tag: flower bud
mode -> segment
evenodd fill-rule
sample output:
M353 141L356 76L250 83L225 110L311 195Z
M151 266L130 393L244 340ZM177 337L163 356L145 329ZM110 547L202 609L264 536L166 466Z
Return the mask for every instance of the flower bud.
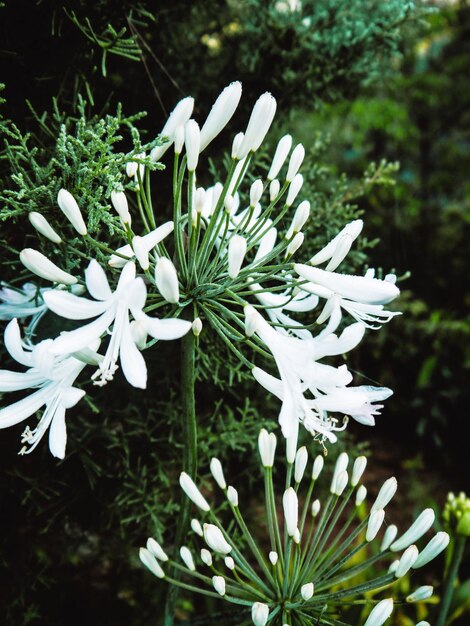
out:
M450 540L450 537L448 533L441 531L436 534L428 543L419 555L418 558L413 565L413 569L417 569L427 564L447 548Z
M250 188L250 206L255 207L259 202L261 198L263 191L263 184L261 180L257 178L252 184Z
M211 458L210 466L210 470L214 479L222 490L225 490L227 485L224 476L222 466L219 459L215 458Z
M198 124L193 120L189 120L185 125L185 143L187 159L187 167L189 172L194 172L197 166L200 149L200 130Z
M165 576L164 572L160 565L151 552L145 548L140 548L139 553L139 557L141 561L156 577L160 578L164 578Z
M304 241L304 234L300 232L294 236L292 240L287 247L286 252L286 257L290 257L300 248Z
M143 237L135 235L132 240L132 247L137 260L139 264L144 271L148 270L149 266L149 253L145 244Z
M311 512L313 517L316 517L320 511L321 505L320 501L317 498L312 504L311 508Z
M280 184L279 180L275 179L270 183L269 188L270 202L273 202L279 193L280 189Z
M387 504L391 501L397 490L397 481L395 477L392 477L385 481L380 490L371 508L371 512L376 511L374 510L384 509Z
M305 584L301 586L301 595L304 601L307 601L311 599L314 594L314 584L311 582Z
M294 217L286 235L287 240L291 238L293 234L300 232L307 220L309 216L310 212L310 202L306 200L300 203L295 212Z
M252 605L252 609L251 613L252 619L254 626L265 626L268 620L269 614L269 608L267 604L256 602Z
M181 125L176 128L174 135L174 150L176 155L180 155L181 154L185 139L185 129L183 125Z
M432 509L429 508L424 510L406 532L397 540L391 545L390 549L393 551L398 551L402 550L411 544L414 543L422 537L431 527L434 522L435 514Z
M209 114L201 130L201 144L200 151L202 152L213 139L218 135L231 119L237 107L241 97L242 89L241 83L237 81L227 86L218 97L213 105Z
M286 459L288 464L291 465L295 462L296 456L298 437L298 428L296 428L294 432L290 436L286 438Z
M406 597L406 601L409 603L420 602L429 599L433 594L433 587L429 585L425 586L422 586L418 588L411 594Z
M235 563L232 557L228 556L226 558L225 556L224 562L227 568L231 570L234 570L235 566Z
M216 591L220 596L224 596L225 594L226 587L225 583L225 579L221 576L213 576L212 578L212 582L213 586Z
M194 517L191 521L191 528L195 534L200 535L198 536L203 537L203 530L201 525L199 521L195 518Z
M389 598L381 601L373 608L369 616L364 625L365 626L382 626L385 622L390 616L393 610L393 599Z
M240 149L244 139L244 133L240 132L240 133L236 134L233 140L231 154L231 158L234 159L240 160L242 158L238 155L240 154Z
M87 228L84 221L79 207L75 199L70 192L62 188L58 194L57 200L59 207L78 233L83 236L87 234Z
M356 493L355 506L360 506L364 501L367 495L367 489L364 485L360 485Z
M227 490L227 498L229 502L232 506L237 507L238 505L238 493L236 489L232 486L229 486Z
M274 566L277 564L278 560L278 553L274 551L271 551L269 554L269 559L272 565Z
M300 483L304 474L305 470L308 460L308 454L307 450L305 446L303 446L297 451L295 459L294 476L295 483Z
M297 545L300 544L301 537L299 528L297 527L295 531L293 536L293 540Z
M337 496L341 496L348 483L348 474L346 471L342 471L337 477L335 483L333 488L332 486L332 493Z
M301 174L297 174L294 178L290 184L288 191L286 202L286 206L289 207L293 204L303 184L303 177Z
M210 506L202 495L197 487L191 478L186 472L182 472L179 479L180 485L183 490L190 500L203 511L206 512L210 510Z
M419 552L415 545L410 545L405 551L400 558L399 563L395 572L396 578L400 578L406 574L414 564L418 558Z
M267 178L271 181L275 179L283 165L291 148L292 144L292 137L289 135L284 135L278 143L273 159Z
M228 273L230 278L235 279L239 273L246 253L247 243L243 237L239 235L234 235L229 239L228 252Z
M126 173L129 178L133 178L137 172L138 164L137 162L131 161L126 164Z
M414 626L431 626L430 623L424 620L421 621Z
M335 488L338 477L341 473L347 469L349 462L349 457L347 453L343 451L338 457L336 462L331 484L330 489L331 493L335 493Z
M245 321L245 333L247 337L251 337L257 330L259 322L259 315L255 308L251 305L247 305L244 307Z
M272 95L267 92L258 99L254 106L245 132L244 138L239 150L239 158L243 158L247 156L249 152L255 151L259 148L265 137L272 123L276 110L276 101Z
M397 525L390 525L385 531L384 535L380 549L382 551L388 550L391 545L395 539L398 531Z
M198 213L202 213L205 207L206 197L206 191L204 188L200 187L195 190L196 191L194 195L194 208L197 214Z
M167 302L175 304L179 301L179 289L178 278L176 269L171 260L165 257L160 257L157 262L155 270L155 279L157 287L161 295Z
M297 495L293 488L291 487L284 492L283 499L283 506L285 521L287 532L290 537L293 537L295 532L297 528L298 520L298 500Z
M168 561L168 556L164 551L161 546L156 540L152 538L148 538L147 542L146 547L151 554L156 558L164 562Z
M182 560L190 571L195 571L196 569L194 562L194 560L190 550L186 546L182 546L180 549L180 555Z
M317 480L323 468L324 464L324 459L322 455L318 455L315 459L314 464L313 462L312 477L313 480Z
M391 563L388 569L388 573L395 573L399 564L399 560L397 559Z
M263 467L268 468L272 467L274 462L274 458L277 441L276 437L274 433L268 433L265 429L261 429L258 438L258 447Z
M54 243L58 244L62 242L61 238L52 227L47 220L42 214L33 211L28 214L30 222L35 229L41 234Z
M119 216L123 224L131 224L131 218L129 210L128 205L127 197L123 191L114 191L114 189L111 193L111 201L113 206L115 210Z
M200 553L201 559L206 566L210 567L212 564L212 556L210 552L210 551L205 548L203 548Z
M20 253L20 260L26 268L35 274L47 280L67 285L72 285L77 283L77 278L62 270L40 252L31 248L25 248Z
M203 325L201 319L198 317L193 320L192 325L192 330L193 334L197 337L199 336L202 330Z
M163 156L174 141L176 131L180 126L184 126L191 116L194 106L194 99L190 97L187 97L179 101L171 113L159 136L165 139L163 145L159 145L152 149L150 156L151 160L155 163Z
M302 144L298 144L293 151L290 158L286 180L287 182L291 182L297 174L305 156L305 150Z
M366 541L370 542L375 538L381 527L384 520L385 515L385 511L382 509L372 512L369 518L366 534Z
M227 542L221 530L215 525L206 523L203 527L204 538L209 547L215 552L219 554L225 555L229 554L232 550L232 546Z
M364 472L367 465L367 460L365 456L359 456L355 461L353 467L351 479L351 486L356 487L360 480Z

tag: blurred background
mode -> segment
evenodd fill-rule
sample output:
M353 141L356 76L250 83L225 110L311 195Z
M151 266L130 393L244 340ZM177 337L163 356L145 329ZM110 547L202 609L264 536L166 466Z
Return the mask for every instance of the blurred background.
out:
M332 459L344 448L370 453L368 476L373 494L392 473L399 479L401 496L390 514L405 524L426 505L442 512L448 491L468 490L470 333L469 239L470 235L470 5L468 1L287 0L139 1L85 0L75 3L11 0L0 5L1 123L0 241L3 259L0 280L9 281L19 273L15 252L35 237L23 213L50 202L60 185L60 168L54 161L60 132L74 133L80 116L91 133L105 114L120 120L121 151L132 147L125 117L144 111L148 114L134 122L147 142L155 136L178 99L190 94L196 98L196 117L203 119L220 90L234 79L243 81L243 98L236 125L242 127L257 96L268 89L278 99L278 113L261 162L285 131L307 149L304 193L315 209L306 234L313 252L356 215L366 222L350 267L373 267L397 273L402 294L395 307L403 313L378 333L371 331L348 363L361 384L382 384L395 390L373 430L354 423L330 455ZM68 455L62 463L52 458L44 444L30 456L17 457L21 427L0 431L0 624L7 626L45 625L136 626L159 624L163 588L138 565L137 550L149 534L171 538L171 521L179 504L175 496L181 449L177 377L178 359L169 345L150 358L156 383L145 395L121 384L94 389L87 406L70 412ZM276 423L278 407L213 342L202 334L198 364L201 467L214 453L222 459L256 515L255 438L261 425ZM180 601L179 616L183 624L217 610L187 595ZM470 595L468 583L453 605L454 623L463 626ZM212 147L213 163L204 183L211 184L230 135L226 133ZM430 584L440 579L445 565L443 557L427 575ZM395 624L407 626L416 622L398 611ZM461 574L462 587L468 574L468 556ZM10 367L6 354L0 353L2 367Z

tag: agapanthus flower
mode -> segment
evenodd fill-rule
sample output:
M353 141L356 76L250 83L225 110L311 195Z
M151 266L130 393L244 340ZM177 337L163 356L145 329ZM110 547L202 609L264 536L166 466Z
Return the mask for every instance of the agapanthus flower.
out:
M396 604L424 602L432 596L433 590L430 586L413 587L414 591L403 597L393 587L401 578L419 569L441 553L449 544L449 535L442 531L427 539L435 517L433 509L425 509L409 527L401 530L389 522L385 509L398 489L394 476L386 481L370 505L365 504L366 489L361 482L367 462L364 456L351 462L347 453L340 454L336 462L327 495L318 500L319 477L323 475L323 456L317 457L309 468L307 450L288 444L286 460L276 459L276 436L262 429L258 442L264 480L266 541L257 542L246 524L233 486L229 484L218 459L211 460L211 471L229 506L233 520L229 523L217 514L191 479L183 474L180 482L185 493L198 509L199 519L194 518L180 560L170 557L152 537L140 551L141 560L153 574L169 583L245 608L246 615L255 625L264 624L302 626L307 623L328 626L336 624L377 626L386 623ZM281 493L275 494L273 474L285 466L285 487ZM182 580L172 577L175 570L183 573Z

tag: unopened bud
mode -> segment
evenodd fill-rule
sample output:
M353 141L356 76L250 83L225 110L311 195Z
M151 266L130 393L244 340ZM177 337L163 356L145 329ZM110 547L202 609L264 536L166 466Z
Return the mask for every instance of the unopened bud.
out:
M372 512L369 518L366 534L366 541L371 542L377 535L381 527L384 520L385 515L385 511L382 509Z
M161 546L156 540L152 538L148 538L146 546L149 551L158 559L163 562L168 561L168 557Z
M202 510L206 512L210 510L210 506L202 495L197 487L194 482L186 472L182 472L179 479L180 485L186 494L192 502Z
M313 517L316 517L320 511L321 505L320 501L317 498L312 504L311 508L311 512Z
M384 535L380 549L381 551L385 551L389 549L390 545L392 544L396 537L398 530L397 525L390 525L385 531Z
M270 202L273 202L278 195L280 190L280 184L279 180L275 179L270 183L269 188Z
M393 610L393 598L383 600L376 605L372 610L369 616L364 625L365 626L382 626L390 616Z
M247 243L243 237L239 235L233 235L230 239L228 247L228 273L231 279L235 279L239 273L246 253Z
M128 206L127 198L124 192L120 191L111 191L111 201L113 206L115 210L118 214L123 224L131 225L131 218Z
M431 527L434 522L435 516L434 511L429 508L424 510L406 532L397 540L391 545L390 549L393 551L398 551L402 550L411 544L419 540Z
M244 158L250 152L254 152L259 148L265 137L272 123L276 110L276 101L270 93L264 93L257 101L254 106L246 129L244 138L239 151L239 157Z
M263 603L255 602L252 606L252 611L251 613L254 626L265 626L267 623L269 615L269 606Z
M137 235L132 238L132 247L137 260L142 269L146 272L149 268L150 263L149 260L149 252L142 237Z
M203 326L201 319L198 317L193 320L192 325L192 331L195 336L199 336L202 330Z
M216 591L220 596L224 596L225 594L226 587L225 580L222 576L213 576L212 578L212 582L213 586Z
M178 278L176 269L171 260L165 257L160 257L157 262L155 270L155 279L157 288L164 299L168 302L176 304L179 300L179 289Z
M215 552L222 555L227 555L232 551L232 547L226 540L221 530L215 525L206 523L203 527L204 538L209 547Z
M312 477L313 480L317 480L323 468L324 464L324 459L322 455L318 455L315 459L314 464L313 462Z
M305 446L303 446L297 451L295 459L294 475L294 479L296 483L300 483L304 474L305 470L308 460L308 454L307 450Z
M419 555L417 560L413 565L413 569L417 569L425 565L435 558L446 549L450 541L449 533L441 531L436 534L428 543Z
M237 507L238 505L238 493L236 489L232 486L229 486L227 490L227 498L229 502L232 506Z
M214 103L208 116L201 130L201 152L221 131L227 124L232 117L237 107L241 97L242 89L241 83L237 81L232 83L223 90Z
M201 525L199 521L195 518L194 517L191 521L191 528L195 534L196 534L201 537L203 537L203 530Z
M200 130L198 124L193 120L189 120L185 125L185 143L187 159L187 167L189 172L193 172L197 166L200 149Z
M356 493L355 504L356 506L360 506L364 501L367 495L367 489L364 485L360 485Z
M298 232L293 238L292 240L287 247L286 252L286 257L290 257L291 256L300 248L304 241L304 234L300 232Z
M411 594L406 597L406 601L409 603L420 602L429 599L433 594L433 587L429 585L425 585L427 586L422 586L418 588Z
M405 575L415 563L418 557L419 553L418 548L414 545L410 545L405 551L401 557L399 563L395 572L395 577L399 578Z
M72 285L77 283L77 278L66 272L61 269L40 252L30 248L25 248L20 253L20 260L25 267L35 274L47 280L67 285Z
M187 568L191 571L195 571L196 569L193 557L191 551L186 546L182 546L180 549L180 555Z
M278 560L278 553L274 551L271 551L269 554L269 559L272 565L274 566L277 564Z
M139 557L141 561L156 577L160 578L164 578L165 576L164 572L160 565L156 559L150 551L145 548L140 548L139 553Z
M286 180L287 182L291 182L297 174L305 156L305 150L302 144L298 144L293 151L290 158Z
M391 501L397 490L397 481L395 477L391 477L391 478L385 481L380 490L371 508L371 512L376 511L374 510L384 509L387 504Z
M292 137L289 135L284 135L278 143L273 159L267 178L272 181L276 178L285 161L290 150L292 145Z
M225 490L227 485L224 476L222 466L220 460L215 457L211 459L210 466L210 470L213 476L219 487L223 490Z
M367 465L367 460L365 456L359 456L355 461L353 467L351 479L351 486L356 487L360 480L364 472Z
M52 227L47 220L42 214L33 211L28 214L30 222L35 229L41 234L54 243L58 244L62 242L61 238Z
M313 597L314 593L314 584L311 582L305 584L301 586L301 595L304 601L308 601L309 600Z
M210 567L212 564L212 556L210 552L210 551L205 548L203 548L200 553L201 559L206 566Z
M58 194L57 200L59 207L64 214L79 234L83 236L87 234L87 228L82 216L80 209L75 199L70 192L64 189L61 189Z
M301 174L297 174L293 179L289 187L286 202L286 206L289 207L293 204L303 184L303 177Z
M297 528L298 520L298 500L297 495L293 488L291 487L284 492L283 499L283 506L285 521L287 532L290 537L293 537Z
M263 467L268 468L272 467L274 462L274 458L277 441L276 437L274 433L268 433L265 429L261 429L258 438L258 447L261 460Z

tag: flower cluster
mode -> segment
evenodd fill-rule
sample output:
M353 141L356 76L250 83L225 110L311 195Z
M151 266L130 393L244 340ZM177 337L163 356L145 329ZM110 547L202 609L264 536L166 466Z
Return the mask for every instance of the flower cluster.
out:
M313 436L335 442L337 432L347 425L347 416L369 426L392 390L383 387L355 386L349 369L320 361L348 353L359 344L367 328L377 328L397 314L383 308L399 294L394 275L376 278L372 269L363 276L348 275L337 271L363 228L361 219L351 222L305 264L293 262L305 239L303 229L311 213L308 199L297 202L304 180L299 171L306 152L301 143L294 146L290 134L280 138L268 171L261 172L248 188L244 185L250 166L256 166L255 156L269 130L276 111L276 100L267 92L256 101L245 130L234 136L225 178L207 187L197 185L204 150L232 119L241 96L241 85L236 81L221 92L202 127L192 118L194 99L187 97L178 103L161 131L160 139L149 155L142 154L126 165L127 185L110 193L110 206L119 218L121 240L113 243L92 240L88 232L86 210L66 188L58 191L57 206L76 234L108 256L108 273L93 259L84 271L84 278L61 268L37 249L25 248L19 255L24 267L55 286L49 287L24 286L22 291L4 287L0 293L0 316L4 319L31 319L22 351L8 349L13 359L29 368L25 375L4 369L0 374L0 393L32 388L40 390L0 411L0 429L32 416L45 403L48 411L35 432L55 423L54 415L73 404L57 400L52 388L68 388L70 380L61 362L96 365L93 382L102 385L112 380L119 362L126 380L135 387L146 388L147 370L142 352L160 340L177 339L192 329L197 336L208 323L227 347L251 369L256 380L281 400L280 422L284 436L295 436L300 422ZM151 190L159 186L157 165L174 146L172 178L173 190L171 219L158 225L156 216L164 212ZM73 321L77 327L36 345L32 331L46 311ZM29 215L32 226L49 243L56 256L68 242L42 215L34 212ZM276 365L277 375L252 362L254 353ZM47 367L22 357L24 351L44 354ZM60 445L51 446L57 456L64 456L64 436ZM31 442L31 430L26 429L25 442ZM91 364L82 354L92 350ZM162 310L162 320L153 316ZM96 353L98 342L103 352ZM85 287L91 297L84 297Z
M324 458L318 455L310 466L306 447L297 448L296 438L286 441L286 481L282 497L275 495L273 475L277 437L263 429L259 434L258 445L264 478L266 523L268 534L264 543L258 544L244 521L236 488L227 484L220 461L214 457L209 465L214 479L227 500L234 520L230 527L221 521L190 477L182 472L179 485L199 510L202 519L193 518L188 544L180 548L181 562L170 557L152 537L140 551L141 560L155 576L187 589L246 607L255 626L263 626L269 621L272 625L345 624L344 612L360 598L373 606L365 626L381 626L391 614L395 603L423 601L431 597L434 588L423 585L405 598L371 599L371 593L383 592L405 575L426 565L448 546L449 534L439 531L420 550L416 545L433 525L435 517L433 509L425 509L407 530L400 532L396 526L386 522L385 509L397 491L397 480L393 477L386 480L372 504L366 507L367 490L361 481L367 462L362 455L351 463L346 453L340 454L336 462L327 498L322 502L317 498L318 480L324 465ZM368 569L381 563L385 570L371 579L363 579ZM172 578L171 573L178 570L184 572L183 580ZM239 549L240 536L244 547ZM278 511L283 511L282 522ZM356 555L363 557L357 562Z

